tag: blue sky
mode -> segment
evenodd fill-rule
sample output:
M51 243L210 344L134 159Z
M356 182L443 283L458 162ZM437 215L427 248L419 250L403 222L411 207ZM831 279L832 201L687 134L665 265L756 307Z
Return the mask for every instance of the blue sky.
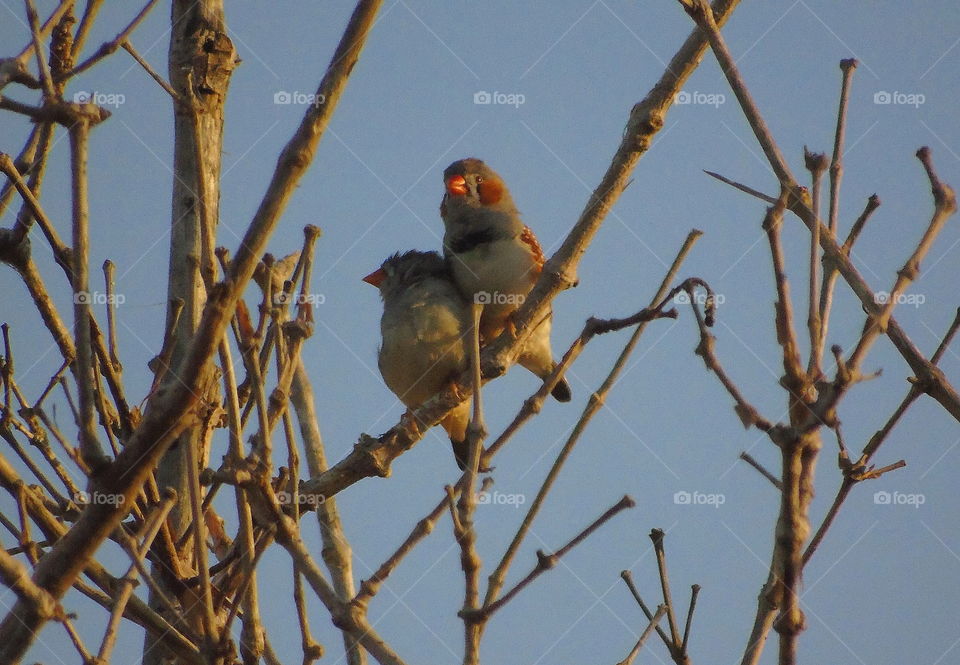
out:
M395 250L440 248L441 170L457 158L476 155L498 170L549 255L572 226L616 149L631 106L644 96L693 25L676 2L439 3L422 0L387 1L309 172L291 201L269 248L279 256L299 248L304 224L320 226L312 289L323 296L305 352L329 458L343 458L361 433L380 434L395 423L404 409L384 386L375 367L381 305L377 291L359 280ZM481 650L486 663L616 662L627 653L646 622L618 575L629 568L648 604L659 602L656 566L648 534L654 526L666 530L671 581L682 611L692 583L702 586L689 649L696 662L739 663L769 561L778 498L768 482L736 458L743 449L774 470L780 455L761 433L742 429L726 393L693 353L698 337L688 309L677 320L651 323L621 379L571 457L507 580L509 585L535 564L535 549L555 550L627 492L637 501L493 618ZM851 91L840 220L844 235L872 192L883 200L854 250L854 263L874 290L887 290L931 218L930 186L913 152L929 144L941 179L960 185L960 128L956 120L960 43L960 13L953 3L799 1L792 3L743 2L724 30L730 49L795 175L803 178L802 149L832 150L842 57L860 60ZM711 53L684 88L690 103L676 105L580 265L580 285L556 298L553 340L558 355L577 336L587 316L627 316L646 304L690 228L705 231L680 273L704 278L723 299L715 329L717 353L731 377L768 419L786 418L772 308L775 295L762 223L764 205L702 174L708 168L775 195L777 185ZM956 661L960 634L949 605L960 592L960 507L951 470L960 462L960 427L936 402L921 398L898 426L875 460L880 466L904 458L909 466L856 488L806 572L802 602L810 625L799 646L804 662L931 664ZM84 74L68 91L111 94L113 116L91 135L91 274L107 257L115 261L124 302L118 313L128 394L138 402L151 385L145 363L159 351L163 327L172 159L171 100L124 52ZM233 250L260 200L280 150L301 118L303 105L274 103L313 94L353 3L227 3L229 30L243 63L233 74L227 111L219 243ZM370 609L377 629L410 663L460 662L462 577L449 523L446 519L397 571ZM392 478L365 480L337 496L360 579L380 564L458 475L439 428L395 463ZM605 378L628 333L595 339L571 371L572 404L549 403L496 460L495 490L531 500L591 393ZM895 317L929 357L956 312L960 233L952 218L911 289L915 304L898 307ZM884 375L854 389L839 409L847 445L856 454L906 393L909 367L883 338L864 366ZM30 396L39 394L59 360L13 271L0 269L0 319L10 323L20 382ZM286 663L299 659L299 637L289 604L289 556L275 547L260 567L271 639ZM503 505L481 507L476 518L486 579L524 513ZM488 425L497 434L537 385L532 375L519 369L485 389ZM69 237L68 146L61 131L42 202L64 236ZM159 71L166 72L169 7L163 2L135 34L132 42ZM783 233L797 311L805 312L806 229L789 216ZM860 305L840 283L828 342L852 349L864 321ZM817 526L839 484L834 438L825 435L812 517ZM9 56L27 42L20 3L0 0L0 38ZM49 663L76 662L58 627L48 626L30 657ZM61 310L69 317L69 294L39 235L33 249ZM134 6L105 9L87 51L116 34L134 14ZM0 118L0 150L16 154L30 125L9 113ZM312 604L315 634L334 653L340 641L319 603ZM677 491L723 496L720 506L677 504ZM877 491L924 497L921 506L876 503ZM137 663L138 635L114 656L116 664ZM957 385L960 350L946 353L941 366ZM651 640L644 662L669 662L663 646ZM315 521L307 518L304 530L318 555ZM86 625L87 643L98 644L101 626ZM35 95L7 88L17 100L36 101ZM762 662L775 663L775 642L770 642ZM71 595L68 605L82 611L87 602ZM476 104L478 92L504 103Z

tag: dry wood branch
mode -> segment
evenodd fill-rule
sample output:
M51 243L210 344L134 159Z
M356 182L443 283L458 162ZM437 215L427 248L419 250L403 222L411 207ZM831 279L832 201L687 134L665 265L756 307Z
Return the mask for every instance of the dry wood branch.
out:
M605 320L592 318L587 321L580 335L567 350L551 376L547 378L538 391L524 401L522 407L508 426L487 450L481 463L485 467L489 466L491 459L526 422L541 410L543 403L567 368L578 358L584 347L595 335L636 324L637 328L624 350L627 355L631 352L649 321L655 318L671 316L670 312L664 312L663 308L668 298L667 293L688 253L703 232L693 228L688 234L647 308L626 319L613 319Z
M325 578L301 539L297 525L291 518L285 515L267 483L260 492L264 510L268 511L277 528L276 539L288 552L305 578L331 614L335 625L344 630L349 631L366 650L381 664L396 665L403 665L404 661L382 640L367 620L363 613L356 610L350 604L341 602L335 590Z
M681 643L681 653L687 654L688 645L693 615L695 611L698 596L701 587L697 584L693 584L691 587L691 597L686 618L682 642Z
M42 26L37 32L37 36L41 42L48 36L66 12L70 10L74 4L74 0L62 0ZM35 40L29 44L16 56L15 60L26 63L35 51Z
M676 645L680 644L682 639L679 632L675 614L673 607L673 601L669 583L669 577L667 572L665 550L664 551L663 541L665 534L663 530L659 529L653 529L649 535L653 543L658 566L658 570L664 602L667 606L667 613L672 643Z
M316 507L323 546L321 552L335 590L342 601L346 602L355 596L355 588L352 569L352 551L344 533L335 499L331 497ZM308 471L311 476L325 471L328 467L324 445L320 432L311 383L302 362L298 361L292 378L290 400L296 413ZM304 260L294 269L293 280L302 272L301 291L302 296L310 292L314 246L321 230L313 225L304 228L304 244L300 255ZM352 634L344 630L343 635L348 665L365 665L366 655Z
M857 65L856 59L845 59L840 62L842 81L832 160L829 168L830 186L830 195L828 219L828 227L835 239L839 231L839 201L840 189L843 173L843 154L849 93L853 72ZM825 347L834 290L838 272L824 260L825 275L820 293L819 308L819 316L821 323L819 338L816 342L816 357L821 358ZM851 237L856 238L851 229ZM820 211L814 208L818 215Z
M774 205L777 202L777 198L769 196L759 191L712 171L704 170L705 173L737 189L766 202Z
M207 665L199 661L199 652L194 642L134 595L128 605L128 617L146 629L174 653L186 662L196 665ZM24 507L50 542L56 542L67 533L67 527L55 517L39 493L29 491L22 494ZM86 564L84 572L104 592L111 593L119 581L112 576L94 559ZM5 459L0 455L0 486L12 494L25 485ZM108 596L89 596L109 610L112 606L112 602Z
M808 360L807 373L815 381L822 373L821 365L822 359L822 329L823 323L820 316L819 301L822 290L820 279L820 268L819 225L816 225L811 233L809 254L808 309L807 325L810 343L810 355ZM811 174L812 186L812 209L819 217L821 209L821 188L823 172L827 170L827 156L821 153L811 153L804 147L805 163Z
M905 412L924 391L918 383L914 382L901 402L881 428L873 434L864 447L859 459L855 462L851 462L847 455L846 450L842 447L839 459L839 466L844 475L839 489L821 524L803 554L803 563L806 564L816 551L833 522L840 509L853 487L860 481L876 478L884 473L906 466L902 460L875 470L869 463ZM960 327L960 308L930 360L934 365L939 362Z
M255 574L252 564L258 556L255 545L252 514L245 490L239 487L235 493L235 498L239 520L239 532L234 544L242 553L243 560L250 568L248 587L244 593L238 595L244 611L244 627L241 634L240 650L243 656L263 654L264 640L260 616ZM221 343L219 353L220 367L222 368L227 417L227 424L229 437L228 460L230 464L236 464L245 457L240 420L240 410L237 389L229 343L224 339ZM227 629L222 637L227 638ZM224 627L229 628L228 621ZM213 493L210 489L208 496Z
M72 47L72 60L76 60L95 22L98 13L103 3L103 0L87 0L84 12L77 30Z
M649 636L657 626L667 609L666 605L659 605L657 611L644 630L633 648L626 658L616 665L632 665Z
M740 454L739 458L746 462L759 472L779 490L782 491L783 487L782 482L750 455L744 451Z
M11 590L20 598L31 605L35 611L48 619L64 616L64 612L58 601L43 589L34 584L26 567L4 549L0 547L0 576L4 585Z
M708 330L705 319L701 314L695 303L691 299L691 306L694 312L700 334L700 340L696 349L695 353L702 358L708 370L714 373L724 387L734 400L734 410L745 428L754 427L769 434L775 432L778 426L761 415L757 409L745 398L739 388L728 375L720 363L715 351L716 339Z
M108 349L110 361L118 375L122 369L117 348L116 322L115 318L116 316L114 304L115 300L113 296L115 292L115 265L108 258L103 265L103 269L107 300L108 342Z
M52 76L48 66L42 42L43 38L40 31L39 20L33 0L25 0L26 11L29 25L31 30L33 42L34 54L37 59L41 85L43 89L45 98L51 100L55 98L56 94L53 84Z
M60 76L58 80L67 80L85 71L103 59L112 54L123 44L156 4L158 0L149 0L147 3L128 25L111 41L103 43L96 52L81 63Z
M21 151L13 162L13 168L18 174L22 172L31 173L34 166L38 164L37 156L44 125L34 125ZM13 197L15 189L13 179L9 177L0 188L0 216L2 216ZM12 243L17 243L25 237L26 229L12 239ZM5 160L9 157L4 153L0 153L0 160ZM6 174L10 167L5 165L1 170Z
M641 324L626 345L600 388L592 394L544 480L514 537L488 581L488 587L483 606L489 606L495 602L504 582L508 570L563 466L591 420L604 404L606 397L622 371L644 328ZM581 348L597 332L616 329L623 324L642 323L660 317L657 313L670 299L669 293L652 311L644 310L635 317L605 322L589 319L579 340ZM668 275L674 273L696 236L691 236L686 242ZM498 449L496 445L491 447L490 455L495 453ZM666 280L661 286L661 292L666 286ZM625 320L632 323L622 324ZM507 432L515 431L508 428Z
M469 613L461 611L460 615L470 621L485 621L514 597L518 593L544 572L555 567L561 558L618 513L635 506L635 502L630 496L624 496L619 502L610 508L559 550L552 554L546 554L541 550L537 550L537 564L529 573L512 588L501 597L490 603L485 603L480 609Z
M633 580L632 575L629 570L623 570L620 575L626 584L632 595L649 621L653 622L654 613L652 613L647 605L643 600ZM670 638L657 623L654 628L669 651L672 645Z
M166 381L149 401L144 417L107 473L95 483L95 488L126 499L113 505L91 505L84 511L76 524L48 553L37 567L35 582L56 597L61 597L93 555L99 545L116 527L157 462L175 438L193 422L193 411L210 380L210 359L218 348L227 324L286 203L309 164L362 49L381 1L377 0L360 0L318 90L325 103L308 109L301 125L284 150L263 199L237 251L228 279L211 290L197 333L178 372L178 382ZM0 661L18 662L45 620L19 601L0 624Z
M753 130L781 184L781 189L789 192L788 203L789 209L800 218L809 229L820 226L820 244L827 260L833 263L854 291L873 321L883 316L883 309L877 305L875 295L837 244L832 234L821 223L806 201L803 191L795 181L747 90L724 43L712 13L702 0L681 0L685 7L699 25L708 33L711 45L730 83ZM887 335L918 377L922 378L928 388L927 393L948 410L956 419L960 420L960 396L943 376L919 351L888 312L882 319L882 329ZM950 189L940 185L938 178L931 177L937 209L947 212L955 203ZM918 153L925 165L929 164L929 150ZM932 174L932 167L927 167L928 174Z
M68 277L72 277L72 271L70 251L59 237L53 224L44 211L39 201L34 194L33 188L24 181L18 169L8 155L0 153L0 170L8 177L30 211L30 216L22 215L18 216L18 225L14 236L10 241L17 246L26 234L33 219L36 219L49 243L56 260L66 272ZM15 267L25 261L29 256L28 252L18 259L3 259ZM15 251L13 246L7 251Z
M910 283L916 279L919 273L920 265L946 223L947 219L953 215L957 208L956 197L951 187L940 181L933 167L930 148L924 147L917 151L917 157L923 165L930 182L934 201L934 210L930 223L914 251L902 268L898 271L896 280L885 302L879 302L882 306L879 312L871 315L865 330L847 363L847 370L855 373L877 337L884 332L899 297Z
M799 346L793 322L793 313L789 285L786 274L785 259L780 236L786 195L784 191L776 205L768 208L763 224L771 250L772 264L777 293L775 325L777 340L782 349L782 361L785 374L783 385L790 393L791 421L795 419L798 412L798 407L807 398L808 378L801 365Z
M159 532L163 522L174 504L176 497L175 493L169 491L162 501L144 522L137 536L140 542L135 542L135 547L131 554L133 562L120 582L116 595L108 624L98 655L98 662L108 663L110 659L110 654L115 644L121 619L137 581L138 573L143 567L143 561L154 539Z
M472 318L470 339L471 355L470 371L473 402L472 416L468 424L466 434L469 453L462 479L462 490L455 510L452 514L456 539L460 547L461 567L464 573L464 601L459 615L464 618L465 644L463 665L479 665L479 650L482 625L468 619L479 608L480 569L481 563L476 546L476 533L474 529L474 518L477 502L475 488L484 440L487 434L482 405L482 380L480 362L480 321L484 306L475 302L471 307ZM448 495L453 501L453 490L448 488Z
M181 97L165 79L151 67L149 63L138 53L128 39L121 43L122 48L128 52L134 59L160 86L176 103L182 103Z
M190 511L192 515L193 549L195 564L199 572L200 582L200 589L201 617L204 629L204 637L209 640L215 636L217 623L214 613L211 583L207 561L207 532L202 503L201 489L199 481L199 471L200 463L197 447L188 444L186 453Z
M89 214L87 190L87 165L89 125L81 120L70 128L73 217L73 233L72 264L75 332L77 356L76 361L80 419L78 423L80 453L88 467L96 474L108 462L97 437L94 416L97 388L94 375L94 355L91 339L91 323L92 319L89 277Z

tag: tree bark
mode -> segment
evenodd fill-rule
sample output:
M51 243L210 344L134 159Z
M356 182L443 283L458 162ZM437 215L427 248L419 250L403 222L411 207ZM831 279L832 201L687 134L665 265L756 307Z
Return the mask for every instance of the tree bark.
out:
M172 6L169 54L169 81L180 98L174 101L174 154L168 282L168 322L182 300L182 306L170 339L165 341L170 347L169 371L176 372L186 358L206 301L207 289L216 279L214 249L219 212L219 188L226 93L231 73L237 61L235 49L226 33L223 0L176 0ZM197 459L205 466L209 451L205 447L203 422L198 422L181 434L161 460L156 473L158 488L171 487L177 491L177 502L170 514L168 523L174 536L182 546L179 550L180 570L192 575L206 562L195 561L191 538L179 540L192 524L187 468L190 447L197 451ZM168 595L179 598L183 608L201 608L200 590L181 586L161 564L153 567L157 578L166 583ZM159 665L165 655L148 634L145 639L143 661L144 665ZM204 633L198 611L186 613L198 635ZM202 399L209 402L216 399L215 388Z

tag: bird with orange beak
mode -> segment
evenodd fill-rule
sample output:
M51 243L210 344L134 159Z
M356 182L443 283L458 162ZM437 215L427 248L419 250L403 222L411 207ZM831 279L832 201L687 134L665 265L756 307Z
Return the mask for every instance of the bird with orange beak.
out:
M488 342L498 336L536 283L545 261L545 256L532 230L524 224L504 180L480 159L468 158L455 161L443 173L445 189L440 211L445 227L443 247L454 281L468 302L484 306L480 321L480 336L483 341ZM536 327L518 357L518 363L542 379L546 378L555 368L550 342L552 311ZM558 400L564 402L571 400L570 385L562 378L551 393Z
M388 388L410 409L414 409L449 385L469 366L467 343L470 337L469 308L450 277L445 260L436 252L410 251L387 258L377 270L362 279L379 289L384 306L381 322L382 343L378 355L378 367ZM470 413L470 401L466 400L451 411L439 422L449 436L457 464L461 469L465 468L470 450L465 437Z

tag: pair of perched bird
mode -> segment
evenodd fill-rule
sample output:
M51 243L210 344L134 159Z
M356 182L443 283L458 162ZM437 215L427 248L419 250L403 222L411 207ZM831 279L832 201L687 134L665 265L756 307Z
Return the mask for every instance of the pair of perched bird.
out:
M452 163L443 173L445 190L440 210L445 227L442 257L435 252L410 251L393 255L363 280L379 288L384 304L381 326L382 343L377 361L385 383L408 408L414 409L445 387L469 366L472 319L471 304L484 304L479 328L481 343L496 339L538 279L545 258L533 232L524 225L508 190L500 176L479 159L469 158ZM555 369L550 342L551 315L540 321L519 355L518 363L541 378L545 378ZM457 463L463 469L468 457L466 430L470 414L470 402L464 402L449 413L440 423L449 435ZM569 384L562 378L551 393L561 403L572 399Z

